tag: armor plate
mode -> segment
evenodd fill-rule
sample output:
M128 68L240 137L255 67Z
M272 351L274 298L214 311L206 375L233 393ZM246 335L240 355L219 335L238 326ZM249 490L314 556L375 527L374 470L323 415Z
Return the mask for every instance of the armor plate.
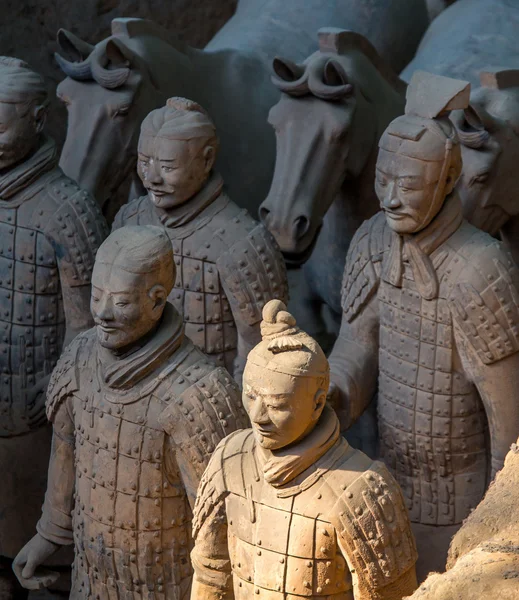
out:
M14 201L0 201L0 346L2 373L0 379L0 436L7 437L29 432L27 416L30 389L52 372L61 351L66 329L66 323L63 302L63 288L89 284L96 251L108 232L103 218L93 199L57 168L45 175L44 184L39 180L21 192L26 199L21 204Z
M217 199L186 225L178 227L167 227L166 231L172 242L176 266L176 281L169 299L184 318L186 335L206 354L210 356L219 366L225 366L229 372L233 372L233 362L237 353L238 337L237 325L259 325L263 305L271 299L278 298L286 302L288 298L288 290L283 258L272 236L246 212L222 194ZM153 205L147 196L132 202L121 210L113 227L149 224L163 226Z

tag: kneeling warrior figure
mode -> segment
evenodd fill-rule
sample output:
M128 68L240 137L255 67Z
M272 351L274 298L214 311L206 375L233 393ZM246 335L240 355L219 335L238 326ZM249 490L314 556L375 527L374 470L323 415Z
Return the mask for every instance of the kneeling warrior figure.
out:
M189 556L191 545L191 507L200 477L214 448L225 435L248 424L237 387L223 367L215 367L184 335L182 318L166 300L176 277L171 242L161 227L125 227L111 234L98 251L93 273L91 307L96 327L77 337L60 358L49 385L47 413L55 428L46 499L35 537L20 551L14 565L22 583L29 583L39 565L61 545L74 543L76 551L71 596L75 600L130 598L134 599L177 600L189 597L192 571Z
M516 399L519 382L519 272L500 243L463 220L461 202L454 188L462 169L460 147L447 112L468 106L470 87L468 83L417 72L408 87L406 113L392 122L381 138L376 173L376 189L383 211L362 225L351 244L346 263L342 295L343 315L340 335L330 357L332 382L338 387L344 429L362 413L375 392L378 377L378 414L381 456L402 487L417 537L420 560L429 556L431 570L443 570L450 538L483 497L490 474L501 468L504 459L519 430L519 404Z
M186 335L205 353L240 379L248 352L261 338L259 328L262 306L272 298L287 300L288 292L284 260L272 235L243 209L234 204L223 191L223 179L213 169L218 147L218 140L214 125L204 109L194 102L181 98L171 98L165 107L152 111L143 121L138 149L138 173L149 194L122 207L114 221L114 229L123 225L162 225L172 241L178 275L169 299L184 318Z
M0 598L5 599L11 596L15 580L10 563L20 549L32 536L39 516L46 485L47 470L51 447L52 429L45 418L45 393L51 374L63 347L79 333L92 325L89 305L91 276L96 251L108 232L107 226L93 198L65 176L58 166L59 155L55 143L43 132L49 103L44 79L19 59L0 56L0 406ZM55 556L56 564L69 565L72 558Z
M246 600L265 597L271 599L324 598L342 600L398 600L414 591L416 551L408 517L400 489L384 465L353 449L340 435L339 421L335 413L326 403L329 375L328 363L319 345L309 336L297 328L295 320L281 301L273 300L264 307L261 328L263 339L249 354L243 377L243 398L252 423L252 429L234 433L222 441L216 450L201 480L194 516L195 549L191 552L195 575L191 600Z

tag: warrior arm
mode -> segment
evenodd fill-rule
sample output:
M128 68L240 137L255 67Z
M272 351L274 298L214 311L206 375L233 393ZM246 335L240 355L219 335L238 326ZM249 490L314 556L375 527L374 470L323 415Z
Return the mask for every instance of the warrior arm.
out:
M59 545L73 545L72 513L74 502L74 485L75 479L74 456L74 424L70 414L70 409L66 400L58 407L53 419L53 434L51 454L49 465L47 489L41 517L37 525L37 530L40 535L49 541Z
M66 321L66 329L64 343L64 348L80 333L90 328L94 325L90 310L90 302L91 286L89 284L72 287L63 288L63 302Z
M519 387L519 351L497 362L490 364L483 363L472 347L458 337L462 334L457 334L457 346L464 369L477 388L484 405L488 421L489 427L491 450L491 478L503 467L505 457L510 449L511 444L516 441L519 428L519 404L516 398L517 391Z
M341 430L345 431L357 420L367 407L376 390L378 370L379 334L379 320L377 298L375 294L357 316L350 322L343 316L340 332L329 358L332 385L336 387L337 397L330 399L336 403L335 409L341 422Z

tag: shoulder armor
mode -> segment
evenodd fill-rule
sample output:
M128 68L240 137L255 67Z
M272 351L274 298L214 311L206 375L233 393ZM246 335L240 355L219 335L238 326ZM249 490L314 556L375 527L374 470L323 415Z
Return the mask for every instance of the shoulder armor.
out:
M339 499L334 513L335 525L351 562L359 577L359 585L363 588L374 590L382 588L394 582L416 564L417 552L408 515L400 488L385 466L378 461L374 461L367 470L345 489ZM375 592L373 597L378 597Z
M52 239L60 266L60 276L71 286L85 285L90 283L92 271L97 250L109 233L107 224L94 198L86 191L81 189L71 180L64 175L47 186L46 193L56 207L47 225L43 225L44 231Z
M388 234L384 213L379 213L369 220L364 222L354 235L348 251L343 278L341 296L342 309L347 322L352 322L366 304L377 291L379 283L379 274L375 269L375 263L381 262L384 251L389 248L390 238Z
M116 215L112 224L112 232L126 225L140 225L140 220L139 218L141 211L142 213L146 205L147 196L142 196L144 197L137 198L120 207Z
M450 305L454 321L484 364L491 364L519 351L519 270L514 264L510 256L506 254L499 243L493 242L491 246L487 246L485 254L481 253L469 265L464 280L455 285L450 300Z
M193 538L195 539L204 522L217 506L222 499L229 493L226 482L225 467L226 457L233 455L239 454L248 438L252 435L252 431L250 429L243 431L237 431L227 436L218 444L200 481L193 513Z
M246 236L238 241L226 252L219 257L216 263L229 302L234 315L240 314L243 321L249 325L253 325L261 321L262 310L264 305L271 299L279 299L286 303L288 299L288 288L285 264L281 253L273 237L263 225L257 224Z
M80 334L65 348L52 372L47 390L46 399L46 412L48 421L53 422L59 407L70 395L79 390L79 357L83 348L87 345L89 338L88 331Z
M192 471L191 475L198 481L202 475L215 448L222 439L232 432L249 426L248 418L242 404L241 394L237 385L224 368L208 365L205 359L200 363L200 368L196 369L197 363L190 368L200 372L200 378L176 398L172 399L167 407L159 417L159 423L172 438L176 448L182 455Z

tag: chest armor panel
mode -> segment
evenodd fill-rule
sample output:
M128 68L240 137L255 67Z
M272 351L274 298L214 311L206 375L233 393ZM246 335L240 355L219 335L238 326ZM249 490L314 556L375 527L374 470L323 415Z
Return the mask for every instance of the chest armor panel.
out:
M233 514L233 519L228 524L229 549L233 572L235 599L242 600L253 598L257 593L261 597L275 600L303 598L333 598L339 600L353 600L352 580L347 564L339 549L334 527L321 516L317 514L313 517L301 514L295 507L294 497L278 498L274 488L260 480L248 487L247 497L232 493L226 499L227 514ZM298 505L305 504L304 499L298 498ZM313 494L313 488L302 494Z
M40 380L51 373L58 359L65 333L65 319L56 254L48 238L32 224L33 212L38 209L34 202L29 202L17 208L0 207L0 362L1 366L0 389L0 437L18 435L28 431L27 416L28 391Z
M217 365L225 367L233 373L233 363L237 350L237 331L232 311L222 286L216 262L220 254L228 250L227 246L210 227L206 226L195 231L187 237L176 238L174 228L166 230L172 242L177 272L175 284L169 299L178 311L184 315L185 333L197 347L212 358Z
M403 491L412 522L443 525L460 523L479 502L485 490L487 458L485 435L486 419L482 404L476 389L467 379L462 371L456 369L452 319L447 301L442 297L432 300L423 299L410 279L404 278L402 288L397 288L381 280L378 295L380 314L379 386L378 413L382 457L395 476Z
M158 600L179 600L189 588L192 574L189 554L191 547L191 511L174 456L168 444L168 438L158 423L158 417L167 405L155 395L149 395L131 404L114 404L96 393L89 399L74 398L76 453L76 491L79 501L76 505L73 518L76 553L73 597L78 599L147 598L152 597Z

